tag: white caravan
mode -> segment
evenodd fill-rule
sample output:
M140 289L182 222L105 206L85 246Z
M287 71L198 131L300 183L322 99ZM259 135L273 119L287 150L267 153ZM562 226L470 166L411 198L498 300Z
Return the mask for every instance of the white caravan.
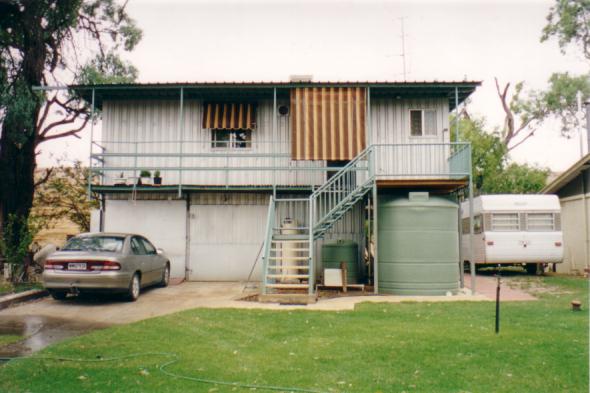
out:
M555 195L484 195L473 199L474 229L474 259L476 264L525 264L528 272L536 272L538 264L559 263L563 262L563 238L561 230L561 218L559 198ZM462 252L463 258L466 262L470 262L469 245L469 201L462 203Z

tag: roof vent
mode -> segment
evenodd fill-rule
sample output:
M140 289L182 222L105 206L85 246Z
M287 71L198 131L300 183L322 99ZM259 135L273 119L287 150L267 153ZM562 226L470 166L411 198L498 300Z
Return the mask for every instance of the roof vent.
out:
M312 82L313 78L313 75L303 75L298 74L294 75L290 75L289 78L290 82Z

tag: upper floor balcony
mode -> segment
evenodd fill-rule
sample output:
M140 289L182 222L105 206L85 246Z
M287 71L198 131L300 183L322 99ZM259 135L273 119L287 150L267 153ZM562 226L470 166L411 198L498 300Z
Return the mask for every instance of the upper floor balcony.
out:
M320 186L333 174L344 166L347 162L330 162L323 160L292 160L289 145L283 142L266 142L239 149L224 148L225 145L248 142L224 141L215 143L213 151L209 149L211 142L207 142L208 149L202 149L205 142L185 141L124 142L104 141L94 145L92 174L100 179L99 184L94 186L96 190L117 191L141 189L145 190L186 189L198 187L206 188L309 189ZM433 182L455 184L466 184L471 170L471 148L469 142L451 143L374 144L366 148L366 160L359 161L352 170L356 173L357 182L373 177L379 184L400 184L428 185ZM156 171L160 172L161 184L155 185L152 179L140 181L142 171L149 171L152 178Z

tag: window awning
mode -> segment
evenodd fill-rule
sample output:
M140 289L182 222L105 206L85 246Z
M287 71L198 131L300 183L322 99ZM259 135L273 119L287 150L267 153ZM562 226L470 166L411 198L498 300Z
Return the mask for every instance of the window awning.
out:
M205 103L203 107L203 114L202 127L213 129L254 129L256 126L256 104L252 103Z
M307 87L292 89L290 98L291 106L292 152L292 160L350 160L360 153L366 146L365 127L366 91L364 87Z

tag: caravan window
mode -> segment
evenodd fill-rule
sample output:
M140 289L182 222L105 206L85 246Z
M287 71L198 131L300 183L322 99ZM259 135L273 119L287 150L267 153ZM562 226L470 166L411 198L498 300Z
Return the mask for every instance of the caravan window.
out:
M474 217L474 234L480 234L483 232L482 217L481 215L477 215L475 216ZM470 219L467 217L462 220L462 233L465 234L469 234L470 232L469 223Z
M519 231L519 217L518 213L493 213L491 221L491 231Z
M527 231L551 231L555 230L554 217L553 213L527 213Z

